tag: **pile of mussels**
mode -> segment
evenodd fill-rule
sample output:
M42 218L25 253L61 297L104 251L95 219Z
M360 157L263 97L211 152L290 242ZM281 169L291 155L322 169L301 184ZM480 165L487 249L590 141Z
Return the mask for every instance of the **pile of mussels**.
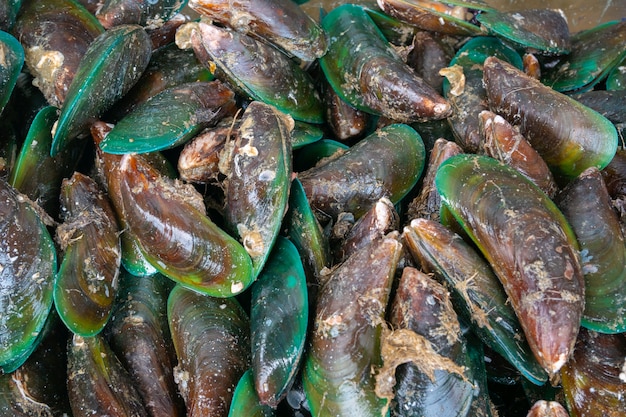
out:
M625 416L626 412L626 160L623 137L626 115L626 21L614 21L572 35L560 10L497 11L481 1L377 0L320 10L320 25L291 0L104 0L8 0L0 4L0 124L0 415L5 416L494 416ZM202 16L194 21L180 12L186 5Z

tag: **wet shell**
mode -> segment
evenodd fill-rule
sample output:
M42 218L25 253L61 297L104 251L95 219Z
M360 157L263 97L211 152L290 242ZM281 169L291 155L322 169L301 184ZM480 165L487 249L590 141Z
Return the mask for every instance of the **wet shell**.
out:
M175 369L175 379L186 404L188 417L227 417L234 390L240 378L248 368L250 359L249 319L235 298L218 299L200 294L177 285L170 294L168 301L168 317L171 333L179 363Z
M51 156L55 155L79 135L87 131L93 123L135 84L148 64L151 52L151 42L146 32L140 26L132 25L122 25L105 32L93 41L84 55L69 88L59 116L52 142Z
M84 417L98 415L116 417L147 417L141 398L135 388L127 372L101 335L84 338L75 334L68 343L68 377L67 382L72 412L75 417Z
M24 362L37 346L43 328L52 306L53 288L57 266L55 246L46 228L40 217L23 196L4 181L0 180L0 280L1 284L0 289L0 368L7 373L16 369Z
M159 172L139 157L127 154L122 159L120 163L121 178L120 193L128 226L139 242L144 256L161 273L189 288L215 296L227 297L240 293L249 286L253 279L251 258L240 244L217 226L201 210L199 196L195 190L161 176Z
M280 229L283 216L286 211L292 171L290 132L293 128L293 119L269 105L256 101L250 103L242 117L232 150L228 176L225 185L225 220L252 259L254 276L258 275L265 263Z
M584 307L584 284L578 243L567 221L552 201L538 188L517 171L488 157L473 155L457 155L444 162L439 169L435 181L443 202L479 248L502 283L521 324L530 346L537 359L550 376L555 374L568 360L572 352Z
M328 33L330 44L328 52L320 60L320 65L329 83L340 97L355 108L370 113L384 116L398 122L421 121L442 119L450 115L451 107L440 95L400 59L363 8L353 5L346 4L332 10L322 21L322 26Z
M401 200L413 187L421 175L425 162L425 151L421 136L408 125L392 124L376 131L339 156L299 174L298 176L313 208L335 219L340 212L350 212L357 218L364 214L380 197L387 197L394 204ZM377 155L374 160L371 155Z
M401 251L401 245L396 239L377 239L369 246L354 254L334 272L319 293L315 322L303 374L304 390L313 415L381 417L387 401L376 396L374 378L371 372L372 366L380 366L380 335L384 312L391 288L392 279Z
M327 48L327 42L325 33L296 3L290 0L254 0L250 1L234 0L189 0L189 7L212 20L228 26L240 32L266 39L279 47L289 55L294 55L306 63L323 56Z
M64 251L63 260L60 266L54 291L55 306L66 326L76 334L83 336L92 336L100 332L108 321L118 288L118 277L121 259L119 232L114 211L108 199L91 178L76 172L69 180L64 180L62 186L61 203L64 223L57 228L57 240Z
M265 267L251 289L251 314L252 373L257 394L261 403L275 408L286 395L294 381L303 353L308 321L308 300L306 280L300 256L295 247L289 240L279 236Z
M519 126L520 132L542 157L557 177L573 178L592 165L602 169L610 162L616 152L618 141L617 131L612 123L598 113L568 97L553 90L501 60L492 57L487 59L484 66L484 81L491 110L501 115L512 124Z

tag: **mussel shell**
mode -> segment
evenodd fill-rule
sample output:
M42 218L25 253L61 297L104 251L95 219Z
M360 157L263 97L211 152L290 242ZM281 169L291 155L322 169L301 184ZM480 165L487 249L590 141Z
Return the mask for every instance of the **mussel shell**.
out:
M56 251L52 240L40 217L23 196L4 181L0 179L0 264L0 334L0 368L6 373L14 371L24 362L37 346L43 328L53 303L53 288L57 268Z
M148 64L151 52L151 43L148 35L142 27L134 25L121 25L107 31L95 39L90 45L83 57L68 90L55 131L51 151L51 157L63 149L80 134L88 130L92 123L107 110L135 84Z
M303 385L313 415L354 416L382 416L387 401L376 396L374 378L371 372L372 366L380 365L380 336L382 320L391 288L392 280L402 247L397 240L389 238L376 240L369 246L356 253L334 271L328 281L320 290L314 327L303 372Z
M434 274L446 283L452 294L456 309L462 317L471 322L474 333L488 346L496 351L517 368L529 380L538 385L547 382L547 375L534 357L522 330L514 310L507 302L507 296L501 284L486 261L459 236L438 223L424 219L414 219L409 226L404 228L404 239L410 252L420 263L423 270Z
M452 129L456 142L466 153L478 153L480 144L479 122L478 115L480 111L488 109L487 96L483 82L483 63L487 57L494 56L507 61L518 68L522 69L522 61L517 52L495 37L487 37L481 36L469 40L457 53L450 63L450 69L454 69L452 75L446 75L447 79L443 83L443 89L444 97L449 101L453 108L453 114L447 119ZM454 87L464 81L463 89L459 91ZM452 76L461 78L465 81L454 80L452 83ZM463 74L454 74L459 72Z
M9 180L10 184L35 202L51 216L56 219L59 214L59 197L62 179L70 176L74 170L83 152L84 146L74 146L60 152L54 157L50 157L52 139L51 130L57 118L57 108L48 106L39 111L33 120L16 162L10 173Z
M570 53L562 58L558 64L543 73L542 82L557 91L561 92L582 91L589 90L606 76L626 55L626 22L612 21L578 33L571 38L572 47Z
M141 250L148 261L161 273L189 288L215 296L226 297L239 293L248 287L254 278L250 256L239 243L216 225L193 203L202 199L193 188L162 177L158 171L138 156L127 154L120 161L120 172L121 176L119 188L127 225L140 243Z
M185 24L177 33L177 44L181 47L192 46L197 57L214 72L218 70L216 77L227 83L240 94L269 104L298 120L311 123L322 123L324 119L324 111L321 99L310 76L293 61L273 46L232 30L221 28L201 21Z
M484 63L484 81L491 110L501 115L513 125L519 125L521 133L546 162L556 177L573 178L589 167L595 166L601 169L607 165L615 154L618 142L617 132L613 124L603 116L569 97L555 91L499 59L490 56Z
M0 31L0 113L7 103L16 84L18 76L24 63L24 49L18 40L8 33Z
M486 3L480 0L462 1L447 1L443 2L437 1L429 1L423 2L419 0L378 0L377 2L380 8L388 14L402 21L418 27L420 29L452 35L469 36L474 36L480 34L480 28L476 25L467 21L466 16L455 16L452 9L456 6L461 6L460 10L467 12L464 8L470 8L476 10L488 11L492 10Z
M583 256L583 269L585 281L585 308L582 320L583 326L593 330L605 333L620 333L626 331L626 247L617 216L612 207L610 198L601 175L597 168L590 168L566 186L557 197L556 202L571 226L580 244Z
M442 119L450 115L451 111L450 105L430 86L400 59L363 8L355 5L346 4L336 8L323 18L322 24L330 39L329 51L320 59L320 65L329 83L340 97L355 108L372 114L381 115L396 121L403 122Z
M211 82L214 78L210 71L197 59L193 51L180 49L173 42L153 51L148 65L135 85L106 114L103 118L108 121L117 122L139 105L164 90L179 85L198 81L203 82Z
M148 27L157 27L161 26L173 16L179 12L187 3L187 0L164 0L154 1L132 0L105 0L101 6L97 8L96 16L105 28L110 29L116 26L127 24L135 24Z
M442 162L452 156L463 153L461 147L454 142L439 137L435 142L429 155L428 164L422 183L420 194L409 203L407 210L407 219L423 218L435 220L439 220L439 216L441 204L441 199L435 187L434 180L437 170Z
M316 287L323 269L330 266L330 252L328 239L324 233L320 224L311 208L301 183L299 179L296 178L292 181L289 195L288 210L282 225L287 229L287 234L290 240L296 247L300 255L306 274L308 283Z
M567 411L559 402L553 401L540 400L534 403L529 411L526 417L570 417Z
M217 183L222 173L220 172L221 156L224 151L225 146L228 140L236 140L234 136L238 134L237 126L240 119L234 121L230 120L226 120L214 127L204 130L187 143L179 154L177 166L180 177L184 181L196 183Z
M431 349L420 352L433 369L425 369L421 367L424 363L409 362L398 366L396 373L395 397L392 403L392 416L410 416L437 415L443 417L461 417L467 415L474 397L473 370L464 338L447 290L440 284L425 274L413 268L404 268L391 307L390 320L395 329L409 330L430 343ZM406 353L400 348L396 354ZM400 361L409 359L404 356ZM453 364L459 368L454 369ZM383 343L394 343L387 341Z
M479 114L480 131L484 139L481 143L481 153L503 162L516 169L532 181L551 198L556 194L557 186L547 164L525 138L502 117L486 110Z
M265 267L251 288L251 310L250 314L252 355L252 372L255 386L260 402L275 408L285 395L293 383L303 353L308 321L308 301L306 279L299 253L293 244L285 238L279 236Z
M291 133L291 145L292 149L298 149L302 147L315 142L323 138L324 132L319 125L309 123L296 120L294 124L294 128Z
M609 335L595 332L582 328L576 344L573 357L561 371L561 378L564 394L571 417L619 417L626 414L626 384L624 380L624 363L626 348L626 339L623 334L617 334Z
M304 171L322 163L322 161L326 162L337 157L345 152L350 147L347 145L334 139L322 139L304 147L304 150L294 154L294 171Z
M278 235L284 214L286 212L292 171L290 132L293 128L293 120L273 107L258 101L250 103L242 117L233 147L228 177L225 186L225 220L252 259L254 276L258 275L266 261L275 240Z
M340 243L339 248L335 251L337 263L341 263L355 252L368 245L377 238L383 237L399 228L400 217L394 206L388 198L383 197L373 204L369 210L353 224L349 231L345 235Z
M325 54L327 47L326 33L292 0L210 0L190 0L188 4L190 8L215 21L230 27L239 32L269 40L288 54L297 57L305 63L311 62Z
M82 336L93 336L102 330L109 318L118 288L118 277L121 259L121 253L119 233L114 211L107 197L98 187L94 180L77 172L68 180L64 180L61 189L61 204L64 223L57 228L57 239L64 252L63 259L58 271L54 291L55 306L62 320L71 331Z
M324 103L326 106L326 121L334 136L338 141L343 141L360 138L365 135L370 116L369 114L356 109L346 102L335 92L325 78L322 82L322 88Z
M567 21L562 11L551 9L531 9L511 12L492 11L478 15L477 19L487 31L508 41L514 43L517 47L549 55L564 55L570 52L570 35Z
M127 372L101 335L85 338L75 334L68 343L67 383L73 417L84 417L98 415L116 417L148 417L141 399Z
M357 218L364 214L380 197L388 197L394 204L401 200L413 187L421 175L425 162L425 148L419 134L408 125L393 124L378 130L365 138L339 156L299 174L298 176L314 209L334 218L341 212L350 212Z
M551 375L557 372L570 357L575 341L584 307L584 284L578 243L573 232L563 215L552 201L537 187L517 171L489 157L474 155L457 155L445 161L441 166L436 176L435 183L444 203L481 251L502 283L521 324L532 351L543 368Z
M240 379L235 389L228 415L228 417L271 417L276 414L273 408L267 405L262 404L255 390L254 379L251 370L247 370Z
M71 414L66 384L67 374L66 370L67 330L56 318L48 321L42 341L26 362L13 372L0 375L0 415L15 417L49 417L67 415Z
M127 225L126 214L124 210L120 192L120 164L122 156L102 152L98 145L107 133L112 129L111 125L98 121L93 124L91 128L92 136L96 145L96 153L95 164L98 175L105 187L117 214L117 219L121 230L122 266L134 276L154 275L158 270L146 260L136 236L130 231ZM162 174L171 178L175 177L174 168L159 152L144 154L147 161Z
M175 378L186 404L188 417L201 417L227 416L234 390L240 378L249 367L250 358L249 319L235 298L218 299L200 294L177 285L171 292L168 301L168 317L171 333L179 363L175 370Z
M620 195L626 195L626 149L619 147L614 157L608 165L601 171L607 190L612 198L616 198Z
M70 85L75 75L81 60L93 40L105 31L98 20L76 1L68 0L53 0L47 1L25 0L20 10L20 14L13 31L24 47L26 65L31 73L35 78L34 82L42 92L51 106L61 107L64 102Z
M174 417L183 416L182 401L177 391L173 375L175 355L167 318L167 299L174 282L159 274L151 276L135 277L122 271L116 305L105 331L109 344L129 373L132 380L143 400L147 410L152 417Z
M117 154L134 153L145 153L169 149L185 143L203 129L216 124L224 117L234 115L236 108L233 91L219 81L207 82L196 82L183 84L166 89L144 102L119 121L100 143L100 147L104 152Z
M607 76L606 83L606 89L610 91L625 90L626 88L626 56L620 63L619 63L611 70Z

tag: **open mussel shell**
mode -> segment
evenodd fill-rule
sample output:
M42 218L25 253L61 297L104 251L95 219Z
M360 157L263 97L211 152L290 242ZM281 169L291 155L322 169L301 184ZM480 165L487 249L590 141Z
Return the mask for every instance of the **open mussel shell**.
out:
M461 316L469 320L476 335L488 346L496 351L519 370L523 376L535 384L541 385L547 381L547 375L535 358L529 346L513 308L507 302L507 296L501 284L489 266L480 255L459 236L438 223L424 219L414 219L409 227L405 227L403 236L411 253L420 263L424 270L434 274L446 283L452 294L457 310Z
M119 232L114 211L107 197L98 187L94 180L77 172L68 180L64 180L61 189L61 212L65 222L57 228L57 239L64 253L55 284L54 297L55 306L62 320L71 331L82 336L93 336L103 329L109 318L117 292L121 253Z
M107 31L100 35L90 44L82 59L66 95L56 127L51 150L51 156L55 155L79 135L89 129L90 125L128 91L137 81L148 64L152 48L149 36L142 27L135 25L121 25Z
M626 414L626 387L624 365L626 346L626 339L624 334L603 334L582 328L576 346L573 357L563 368L560 374L566 403L571 417L620 417Z
M400 20L415 26L421 29L450 35L473 36L480 34L480 27L470 21L474 19L474 14L469 9L476 11L493 11L490 6L481 0L441 1L401 0L377 0L378 5L383 11Z
M524 331L527 340L536 358L549 375L555 374L570 357L576 338L584 306L584 284L578 243L566 219L553 202L535 185L517 171L489 157L474 155L457 155L445 161L439 168L435 181L443 202L481 251L502 283Z
M294 1L286 0L190 0L189 7L214 21L230 27L239 32L265 39L277 46L289 55L297 57L305 63L309 63L325 54L327 47L327 40L324 32L315 21L308 16Z
M104 0L97 10L95 15L105 28L110 29L116 26L127 24L134 24L144 26L148 28L160 27L183 8L187 4L187 0L157 0L153 1L131 0Z
M84 417L96 415L124 416L129 417L147 417L148 415L143 405L142 400L137 391L127 372L101 335L90 337L84 337L75 334L68 342L68 357L67 382L71 408L74 417Z
M375 379L371 372L373 366L380 366L380 340L381 328L396 266L402 251L402 245L394 238L383 238L376 240L369 246L354 254L334 271L319 293L316 316L303 374L303 386L313 415L354 416L380 416L385 414L388 401L377 396L375 392Z
M227 83L240 94L271 105L298 120L311 123L322 123L324 119L324 110L321 99L310 76L293 61L273 46L232 30L218 27L202 21L185 24L177 31L176 42L181 48L192 47L198 59L215 73L217 78Z
M18 76L24 63L24 49L18 40L8 33L0 31L0 113L7 103L16 84Z
M542 82L557 91L562 92L583 91L592 89L594 85L601 81L613 68L623 60L626 55L626 22L612 21L578 33L571 38L572 45L570 53L562 58L557 64L543 73Z
M51 216L56 219L59 214L59 195L63 178L69 177L80 159L84 148L80 146L69 147L59 153L54 157L50 156L52 139L51 130L57 118L57 108L48 105L39 111L32 122L15 164L9 175L9 183L30 199L35 202Z
M37 346L43 328L49 315L53 302L53 287L56 276L57 263L55 247L46 227L39 215L27 201L26 197L20 194L3 180L0 180L0 280L1 284L0 289L0 368L6 373L14 371L24 362Z
M235 389L228 415L228 417L271 417L276 414L274 409L267 405L262 404L256 391L253 378L252 371L248 370L242 376Z
M548 55L561 55L569 53L570 45L570 35L567 20L561 10L545 9L531 9L511 12L492 11L478 15L477 19L487 31L514 44L519 48Z
M345 4L332 10L322 21L323 28L327 31L330 41L329 50L320 60L320 65L328 81L336 93L350 105L360 110L401 122L410 122L442 119L450 115L451 107L439 94L400 59L363 8L356 5Z
M480 392L474 388L474 372L465 339L461 333L460 325L446 289L432 278L414 268L404 267L391 307L390 320L394 327L393 331L386 331L382 343L382 353L384 365L377 377L378 391L385 380L393 379L395 369L395 378L394 395L391 401L391 416L407 416L417 417L427 415L435 415L443 417L462 417L468 415L475 394Z
M57 107L61 107L83 56L94 39L105 31L96 18L77 2L72 0L52 0L48 1L24 0L20 10L20 14L13 31L24 47L26 65L35 79L34 82L41 91L50 105Z
M615 126L603 116L569 97L555 91L523 73L509 64L493 56L484 61L484 82L491 110L501 115L511 123L520 127L520 132L543 158L558 179L562 177L568 179L574 178L587 168L595 166L602 170L615 155L618 143L618 136Z
M424 144L419 134L410 126L402 124L393 124L377 130L337 157L320 164L298 175L313 208L335 219L342 212L350 212L357 218L364 214L380 197L388 197L394 204L401 200L415 185L422 173L426 158Z
M218 297L227 297L240 293L249 286L254 277L252 270L252 261L242 245L213 223L203 212L204 208L201 197L193 187L184 185L164 177L153 167L140 157L126 154L120 162L120 178L119 190L127 225L138 241L145 258L161 273L189 288Z
M293 119L271 106L258 101L250 103L241 119L235 141L230 150L231 160L228 167L228 175L225 184L225 220L252 259L254 277L258 275L265 263L280 229L283 216L286 211L292 171L290 132L293 128Z
M227 417L234 390L240 378L249 367L250 358L249 319L235 298L218 299L200 294L178 285L170 292L168 303L168 319L178 361L175 371L175 378L186 405L188 417Z
M585 282L585 307L582 325L593 330L606 333L620 333L626 331L626 248L618 220L600 172L595 168L590 168L566 186L557 197L556 202L571 226L580 244Z
M174 381L173 370L175 363L175 354L167 317L167 300L174 283L163 275L157 274L151 276L135 277L123 271L121 275L117 301L110 320L105 329L105 334L111 347L127 370L148 411L151 416L174 417L184 416L183 405Z
M219 81L186 83L164 90L137 107L130 113L119 121L100 143L100 147L104 152L117 154L134 153L144 153L158 151L173 148L186 142L197 134L203 129L216 124L224 117L234 115L236 107L233 91Z
M293 383L304 348L308 318L308 301L306 279L299 253L293 244L285 238L279 237L274 246L268 262L258 278L251 288L251 307L250 318L251 324L252 370L255 388L261 403L275 408L285 395Z

